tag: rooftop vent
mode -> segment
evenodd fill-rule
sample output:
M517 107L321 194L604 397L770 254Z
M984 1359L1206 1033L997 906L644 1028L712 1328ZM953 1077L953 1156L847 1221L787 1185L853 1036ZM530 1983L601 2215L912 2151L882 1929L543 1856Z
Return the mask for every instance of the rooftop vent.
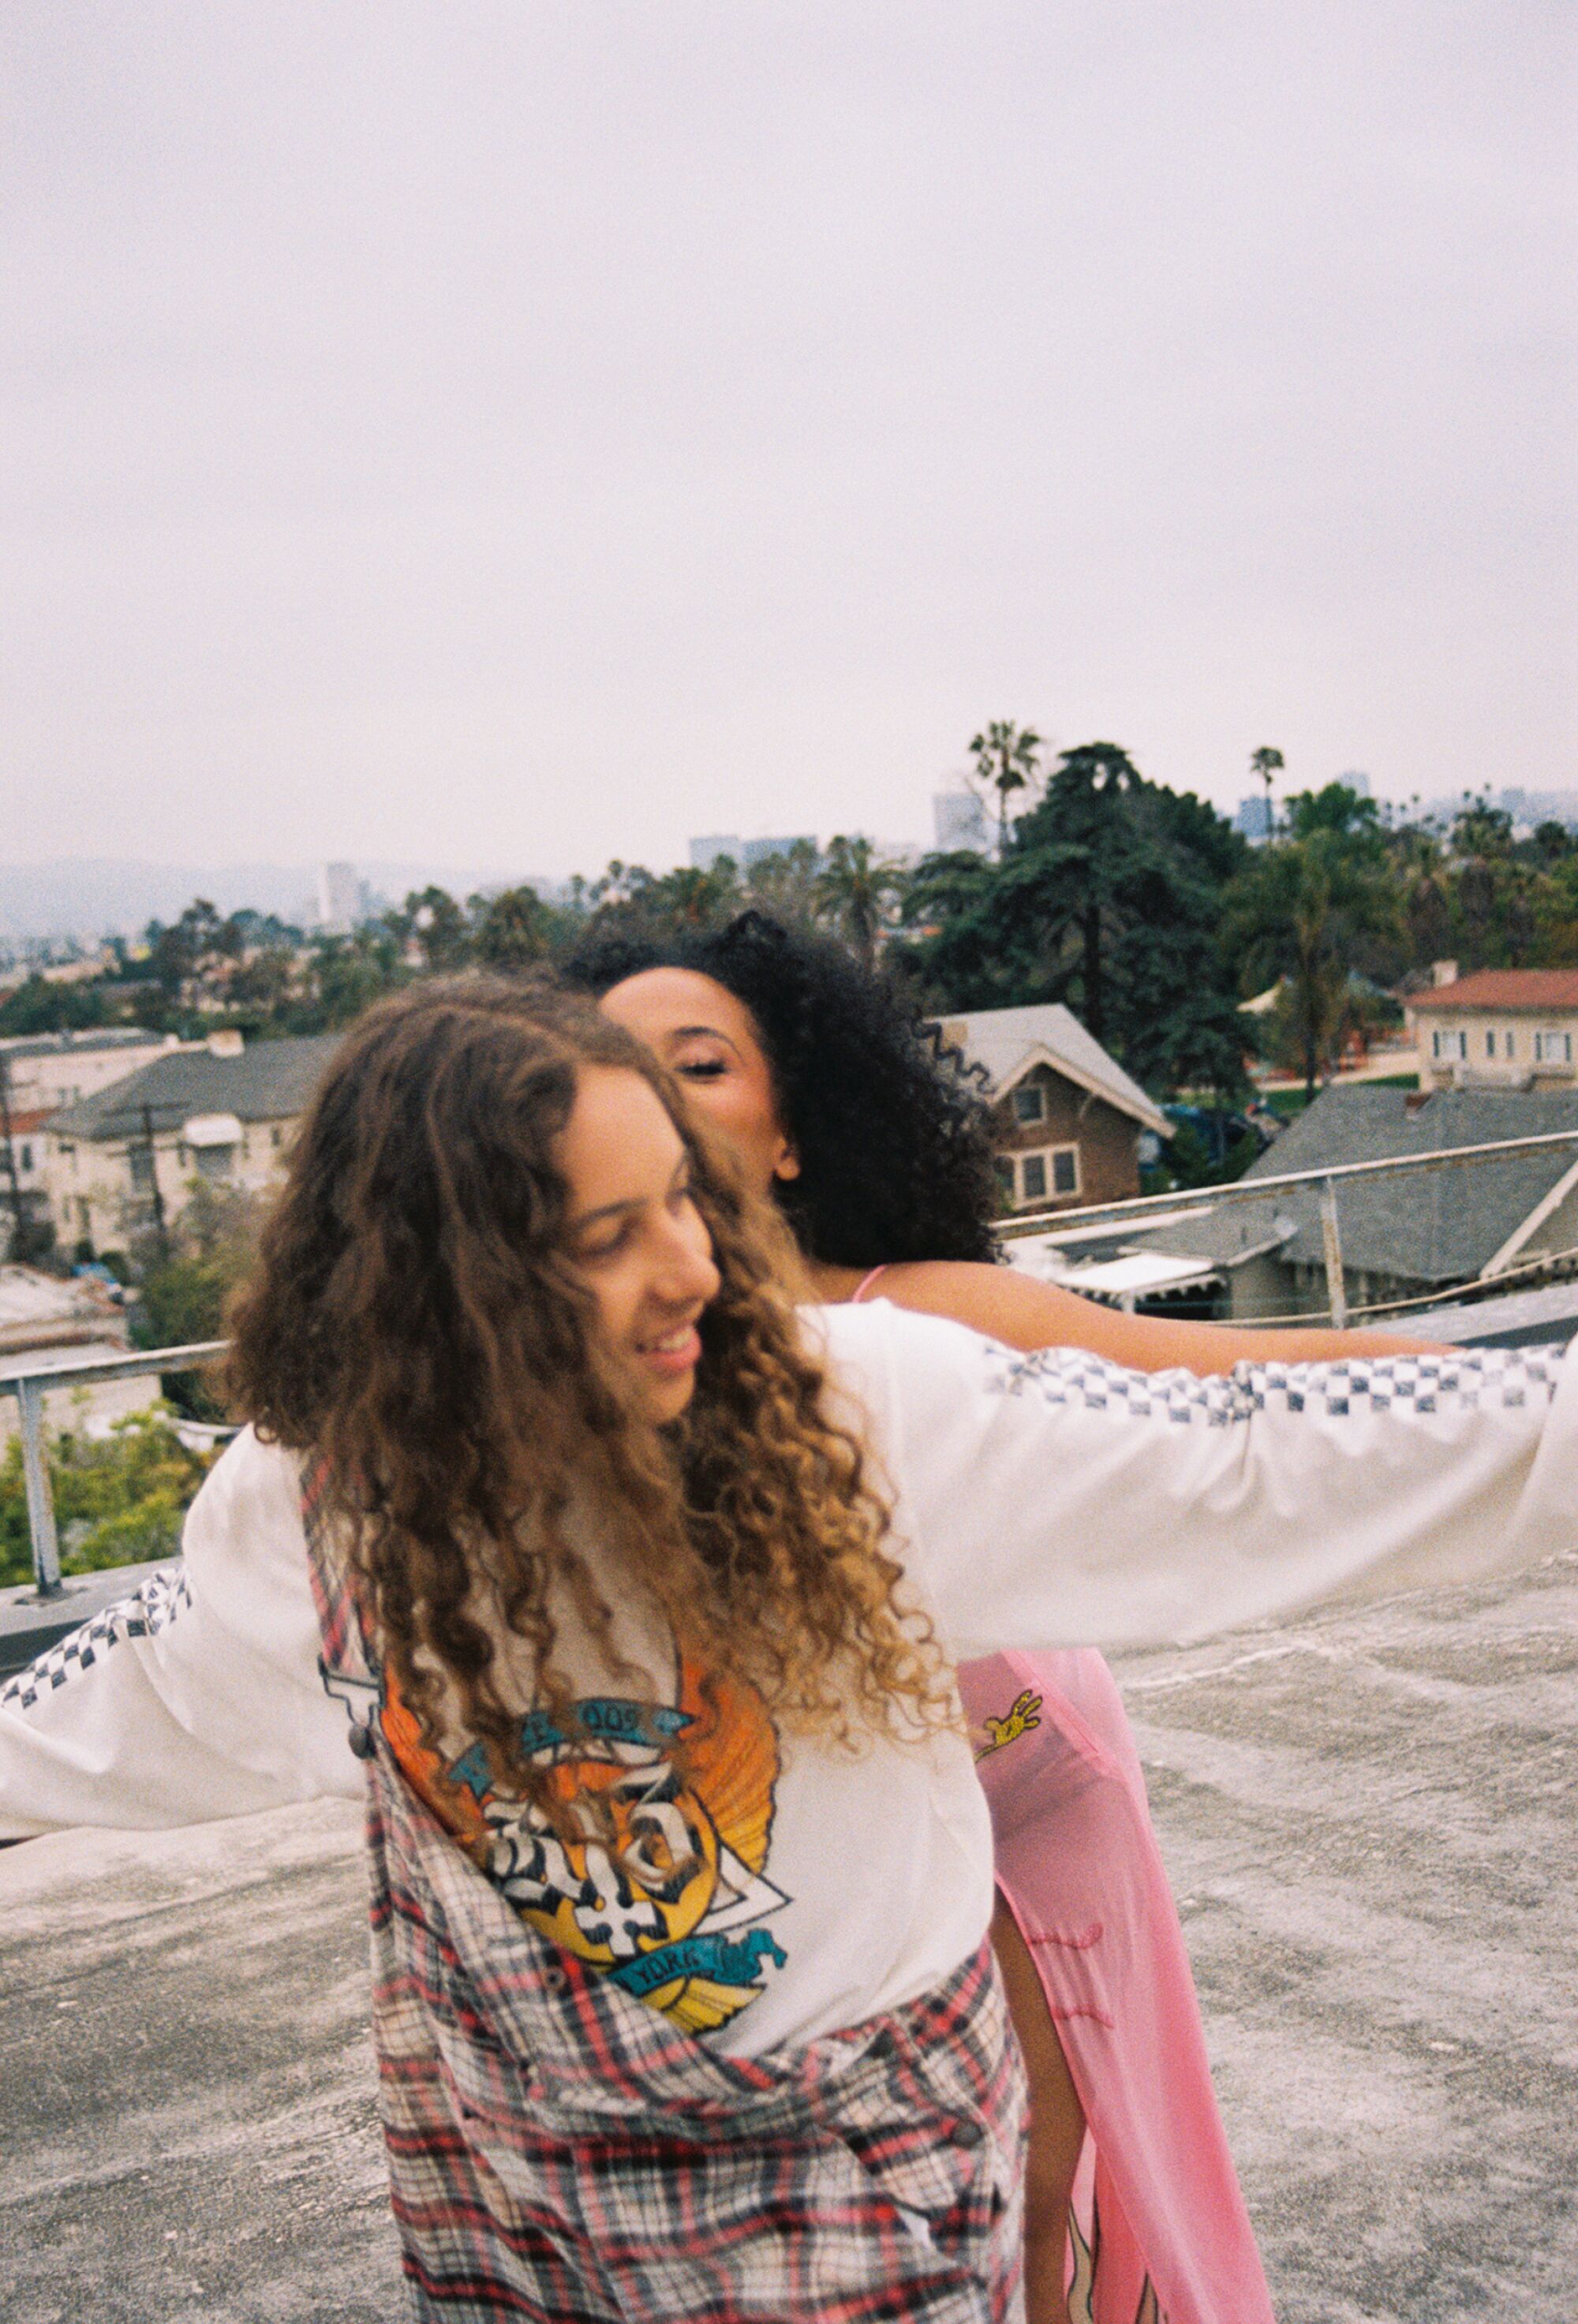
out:
M208 1035L206 1045L210 1054L217 1057L227 1058L242 1056L244 1049L244 1036L238 1028L230 1028L213 1030Z

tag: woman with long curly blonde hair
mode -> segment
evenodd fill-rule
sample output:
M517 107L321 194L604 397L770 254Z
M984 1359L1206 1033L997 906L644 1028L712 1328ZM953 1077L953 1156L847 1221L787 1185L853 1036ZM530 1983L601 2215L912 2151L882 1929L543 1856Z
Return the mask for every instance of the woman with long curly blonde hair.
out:
M66 1641L0 1692L0 1840L74 1822L176 1823L365 1789L372 1878L375 2041L393 2204L416 2313L432 2324L1013 2324L1020 2318L1025 2086L990 1947L992 1840L948 1660L1003 1646L1189 1639L1327 1596L1477 1576L1572 1546L1578 1379L1557 1351L1241 1369L1230 1380L1146 1379L1076 1351L1024 1356L955 1324L880 1303L796 1310L771 1218L690 1129L664 1068L585 1002L484 979L426 984L380 1006L346 1040L307 1119L236 1328L234 1385L248 1422L189 1513L183 1565Z

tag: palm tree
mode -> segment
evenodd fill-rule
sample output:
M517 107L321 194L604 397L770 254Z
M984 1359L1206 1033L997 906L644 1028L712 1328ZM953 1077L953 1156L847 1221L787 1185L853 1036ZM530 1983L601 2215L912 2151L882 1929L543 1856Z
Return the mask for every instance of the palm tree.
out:
M1336 1064L1352 1014L1352 959L1358 938L1394 936L1401 922L1398 887L1374 831L1341 831L1327 827L1297 828L1292 835L1262 849L1223 893L1221 927L1223 947L1239 962L1244 991L1256 990L1280 980L1288 1028L1304 1073L1306 1097L1313 1099L1317 1084Z
M825 866L816 879L814 894L818 916L840 930L868 970L874 965L880 932L888 919L891 906L902 890L906 868L896 861L877 858L869 837L838 835L830 840Z
M1041 739L1033 728L1018 728L1012 721L994 721L971 740L969 747L974 760L977 779L995 790L998 796L999 859L1006 853L1008 835L1008 802L1012 792L1032 788L1038 773Z
M1275 835L1275 817L1272 793L1274 773L1285 770L1286 761L1280 751L1269 746L1260 746L1250 754L1250 764L1251 775L1265 784L1268 810L1267 837Z

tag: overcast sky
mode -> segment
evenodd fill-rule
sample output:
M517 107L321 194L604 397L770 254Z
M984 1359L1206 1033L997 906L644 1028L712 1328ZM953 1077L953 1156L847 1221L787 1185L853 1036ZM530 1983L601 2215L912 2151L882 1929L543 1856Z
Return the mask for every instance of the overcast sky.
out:
M666 864L697 832L929 833L929 797L986 718L1031 720L1058 744L1114 738L1154 777L1232 804L1255 745L1280 746L1295 784L1365 768L1383 794L1573 782L1573 11L1568 0L8 0L3 16L8 535L0 743L0 861L125 854L171 862L392 857L594 872L611 855Z

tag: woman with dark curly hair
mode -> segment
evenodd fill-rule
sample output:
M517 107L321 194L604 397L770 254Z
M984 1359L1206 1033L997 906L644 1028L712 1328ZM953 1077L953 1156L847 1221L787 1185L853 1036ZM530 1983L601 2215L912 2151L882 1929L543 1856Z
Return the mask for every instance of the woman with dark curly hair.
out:
M1169 2324L1250 2324L1270 2313L1260 2267L1215 2107L1182 1935L1150 1829L1137 1756L1117 1689L1098 1653L1001 1655L960 1672L962 1692L978 1727L983 1782L993 1812L1000 1895L992 1929L1032 2082L1032 2135L1027 2221L1027 2281L1031 2324L1066 2324L1070 2259L1098 2318L1140 2315L1148 2280ZM1306 1360L1406 1344L1346 1333L1260 1333L1124 1316L999 1266L990 1220L996 1194L983 1097L953 1053L941 1054L889 985L828 939L747 910L726 927L664 943L616 940L583 946L566 973L666 1062L792 1223L820 1297L859 1300L877 1284L894 1303L955 1318L1021 1348L1078 1345L1136 1368L1219 1371L1256 1354ZM1076 2203L1071 2201L1087 2127L1092 2135Z
M993 1840L951 1667L1026 1641L1147 1643L1258 1621L1318 1598L1468 1580L1573 1548L1578 1372L1547 1351L1324 1376L1143 1393L1140 1376L1079 1358L1031 1357L885 1300L796 1309L781 1222L698 1133L675 1082L642 1045L581 1000L507 982L465 979L421 984L374 1008L339 1047L304 1123L235 1323L234 1383L245 1426L188 1514L183 1563L0 1688L0 1839L79 1822L168 1825L365 1790L371 1864L374 2036L393 2203L415 2313L428 2324L1018 2324L1026 2089L991 1948ZM1020 1707L992 1736L1009 1759L1034 1720ZM1034 1937L1092 1950L1102 1932L1049 1926Z

